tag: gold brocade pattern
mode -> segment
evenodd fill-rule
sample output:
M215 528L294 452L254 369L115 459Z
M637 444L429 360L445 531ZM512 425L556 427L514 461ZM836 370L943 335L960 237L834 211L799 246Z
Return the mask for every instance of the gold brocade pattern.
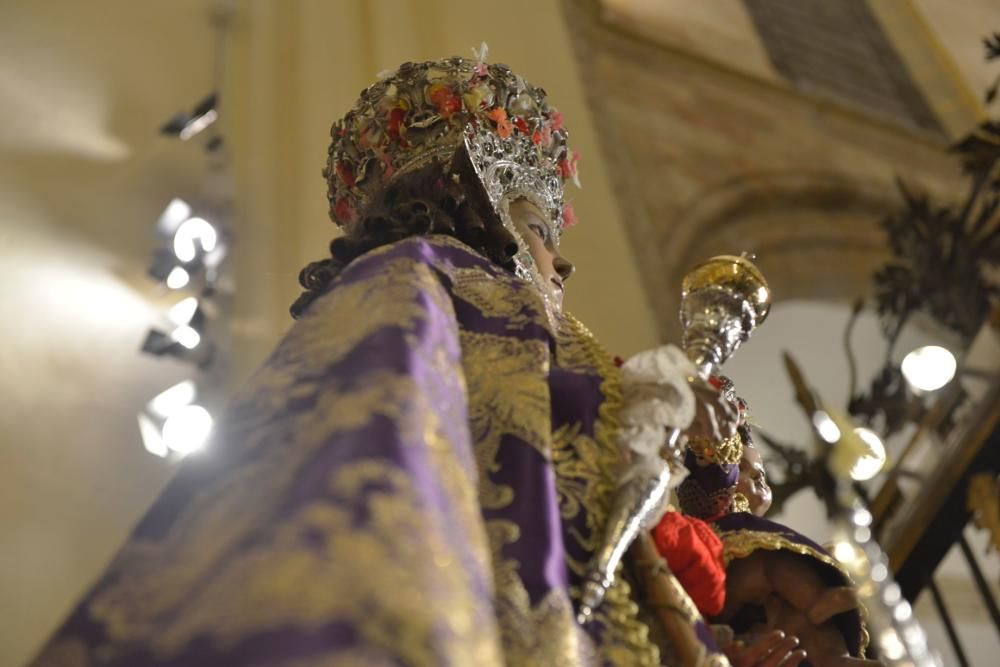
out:
M503 272L492 274L481 268L456 268L450 270L448 274L452 282L452 292L454 296L472 305L485 317L505 320L505 329L512 331L521 330L530 324L537 324L548 329L548 320L545 314L544 305L535 291L517 287L516 278Z
M733 496L730 507L730 512L737 513L750 512L751 508L749 500L744 493L736 492Z
M599 376L604 400L599 408L592 439L582 434L573 427L559 429L557 443L561 452L553 455L562 510L566 517L578 512L581 507L586 513L589 535L573 535L590 554L601 538L617 480L622 468L623 455L616 441L617 434L621 427L617 416L622 403L620 374L611 357L581 323L566 313L560 317L557 339L559 343L557 355L560 367ZM649 638L649 629L639 618L639 607L632 598L631 588L619 569L619 575L594 615L605 627L604 641L600 647L601 657L610 664L645 667L660 665L660 650ZM586 564L567 559L568 566L578 575L583 575ZM576 461L569 451L576 455Z
M732 560L747 557L759 549L772 550L785 550L802 555L809 556L834 568L850 581L850 576L836 560L830 556L807 545L794 542L779 533L742 529L738 530L718 531L724 547L724 560L727 567Z
M480 477L479 499L485 509L500 509L510 504L514 492L509 486L496 484L490 479L490 473L498 470L497 456L503 436L512 435L535 449L547 460L550 456L551 442L549 389L547 381L549 353L543 340L525 339L471 332L462 330L460 334L463 364L469 401L469 421Z
M502 548L520 539L520 528L513 522L498 519L486 522L492 546L496 595L495 607L500 623L501 638L507 663L513 667L573 667L595 664L595 651L589 636L576 624L574 608L567 591L560 589L551 589L539 603L532 605L527 591L519 575L517 562L503 557Z
M742 436L738 433L720 441L704 436L692 436L688 438L687 447L701 460L717 464L736 464L740 462L743 453Z
M87 607L89 621L103 633L97 650L68 636L53 643L36 662L37 666L90 667L119 658L138 645L159 660L172 661L196 644L224 653L252 637L270 632L319 633L332 624L346 624L358 635L359 644L297 659L287 665L442 665L570 667L595 663L641 667L659 664L659 653L641 620L628 583L620 577L596 615L603 632L599 648L575 621L573 591L555 587L533 605L515 559L505 559L503 549L521 539L518 525L509 520L483 520L482 510L501 510L511 504L515 490L492 481L502 446L531 448L552 465L562 520L586 519L569 537L581 553L591 552L601 534L623 458L616 441L621 394L618 370L587 330L570 316L560 317L554 333L537 294L485 267L471 268L419 258L385 257L397 243L360 257L290 332L234 407L232 424L215 456L229 457L186 498L178 498L153 537L133 538L120 553ZM542 332L555 334L558 368L601 380L602 401L592 430L580 424L553 425L549 381L551 342ZM420 374L378 358L360 372L332 372L377 331L400 358L421 368ZM461 330L455 318L453 295L491 318L505 318L510 336ZM375 424L392 430L399 452L370 452L362 437ZM469 251L456 240L436 237L416 242ZM567 566L579 576L585 566L567 556Z
M449 369L452 376L418 385L413 376L377 368L348 380L323 374L373 332L392 328L407 342L426 326L429 306L441 307L454 323L451 299L430 267L402 257L383 264L378 274L357 283L339 285L294 329L251 383L251 391L235 407L236 423L219 455L232 457L223 471L186 500L164 534L154 539L133 539L120 553L88 607L90 617L103 628L106 639L95 656L72 637L55 641L35 664L81 667L113 659L136 644L167 661L200 638L223 652L256 633L276 630L314 632L331 623L349 622L369 649L329 655L336 664L503 665L493 608L472 593L488 578L488 543L476 499L475 474L469 453L457 452L443 430L436 393L447 383L462 385L445 343L457 352L457 326L408 352L439 375ZM391 460L367 457L343 462L312 482L315 491L300 505L283 508L320 451L338 436L369 426L378 417L393 423L401 447L420 445L410 456L423 459L449 501L446 512L429 509L409 474ZM350 326L339 326L344 313L351 313ZM460 543L453 538L456 523L463 530Z

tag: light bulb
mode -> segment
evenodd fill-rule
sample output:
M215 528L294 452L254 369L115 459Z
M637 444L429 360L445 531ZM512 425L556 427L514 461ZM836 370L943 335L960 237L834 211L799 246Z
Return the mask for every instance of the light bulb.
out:
M163 441L160 431L149 417L140 413L138 416L138 421L140 432L144 447L149 452L154 455L162 458L168 454L168 450Z
M154 397L149 404L149 409L158 416L165 419L180 409L192 403L196 397L196 384L190 380L185 380L171 387Z
M841 435L840 429L827 412L820 410L813 414L813 423L822 439L828 443L835 443L840 439Z
M168 418L163 426L162 434L164 444L170 449L183 455L199 450L205 445L212 430L213 420L210 413L203 407L199 405L189 405L180 409Z
M916 349L906 355L901 364L902 373L909 384L915 389L922 392L932 392L941 388L951 381L955 374L957 367L956 359L950 351L940 346L930 345Z
M202 252L208 253L215 249L218 238L216 230L208 221L198 217L193 217L184 221L178 228L174 236L173 245L174 253L181 262L189 262L194 260L198 252L195 243L197 242L201 247Z
M198 308L198 299L195 297L187 297L174 305L169 310L167 316L170 321L178 326L186 325L190 323Z
M198 346L201 340L201 335L193 328L187 325L183 325L178 327L171 332L170 337L171 339L188 349L193 349Z
M883 443L877 434L865 427L858 427L853 430L868 446L870 450L867 454L859 457L851 469L850 474L851 478L857 481L864 481L872 479L882 470L886 460L886 451Z
M183 267L177 266L171 270L166 279L167 286L171 289L180 289L187 285L190 279L190 275L188 273Z

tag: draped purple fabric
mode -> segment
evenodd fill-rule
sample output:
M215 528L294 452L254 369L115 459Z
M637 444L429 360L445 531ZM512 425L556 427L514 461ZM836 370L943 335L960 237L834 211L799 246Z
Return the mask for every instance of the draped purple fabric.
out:
M656 665L661 660L624 580L612 588L595 621L583 629L574 621L574 602L583 569L597 543L622 460L614 439L620 390L612 361L581 325L566 315L550 321L535 290L448 237L412 238L369 253L352 263L288 334L234 402L208 451L188 459L106 571L39 655L34 666L398 665Z

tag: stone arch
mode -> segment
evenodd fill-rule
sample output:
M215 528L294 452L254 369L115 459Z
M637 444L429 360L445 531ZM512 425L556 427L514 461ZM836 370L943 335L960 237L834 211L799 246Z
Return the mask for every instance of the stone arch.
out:
M879 222L897 203L894 190L885 183L874 185L831 170L760 173L726 181L702 196L673 223L662 241L662 255L667 272L662 278L665 286L670 286L668 302L661 304L661 332L671 338L677 333L676 316L681 278L692 265L709 256L747 251L757 255L757 263L769 280L776 300L797 299L848 300L867 293L871 275L889 254Z

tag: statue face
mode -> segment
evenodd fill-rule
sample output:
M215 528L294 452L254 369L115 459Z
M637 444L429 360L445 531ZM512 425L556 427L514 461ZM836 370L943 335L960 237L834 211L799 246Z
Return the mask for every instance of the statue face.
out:
M765 471L762 460L758 451L755 447L743 446L743 455L739 467L739 478L736 490L746 496L750 504L751 512L758 516L763 516L771 506L772 500L772 492L766 481Z
M561 308L566 282L574 270L574 266L559 253L549 220L536 205L525 199L518 199L510 203L509 214L516 230L525 243L543 283L546 287L551 286L551 293L556 302L557 307Z

